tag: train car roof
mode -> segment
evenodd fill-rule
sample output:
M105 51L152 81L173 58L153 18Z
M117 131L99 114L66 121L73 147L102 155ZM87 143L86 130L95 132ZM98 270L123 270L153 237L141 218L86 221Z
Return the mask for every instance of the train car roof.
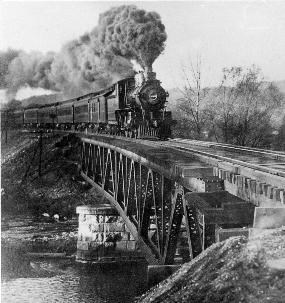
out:
M25 107L21 110L34 110L43 108L48 107L57 106L63 104L72 103L70 102L75 102L88 98L92 98L100 96L107 96L111 94L115 89L115 87L116 83L125 82L123 81L134 79L134 77L130 77L119 80L108 87L104 89L100 90L77 97L61 101L57 101L57 102L40 105L32 105L29 107Z

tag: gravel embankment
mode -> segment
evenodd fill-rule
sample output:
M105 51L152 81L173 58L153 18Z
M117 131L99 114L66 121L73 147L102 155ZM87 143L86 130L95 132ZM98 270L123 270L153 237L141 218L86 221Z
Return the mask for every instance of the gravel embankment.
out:
M154 302L204 303L237 302L260 303L266 302L277 303L284 303L285 293L285 229L277 229L275 230L266 230L262 232L257 236L248 240L243 237L239 237L231 238L223 242L215 244L205 251L199 256L190 262L185 264L175 273L170 277L153 288L140 298L137 302L141 303Z

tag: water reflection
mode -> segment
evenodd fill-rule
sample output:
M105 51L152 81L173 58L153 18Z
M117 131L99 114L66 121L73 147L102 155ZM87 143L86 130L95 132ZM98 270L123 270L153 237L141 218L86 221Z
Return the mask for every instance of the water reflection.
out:
M31 302L35 303L50 302L90 303L95 302L126 303L134 301L134 297L140 294L145 290L146 282L146 273L142 266L138 266L134 264L103 268L94 267L79 264L66 260L46 260L42 261L31 261L34 275L24 278L17 278L2 281L2 302ZM37 270L39 276L34 276Z

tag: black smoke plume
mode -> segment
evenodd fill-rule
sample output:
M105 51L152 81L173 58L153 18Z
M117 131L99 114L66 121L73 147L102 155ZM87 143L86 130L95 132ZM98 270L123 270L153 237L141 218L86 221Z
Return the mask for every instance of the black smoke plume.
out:
M98 35L100 42L104 45L103 50L104 54L109 53L122 56L129 59L135 59L143 67L151 67L156 58L161 54L165 47L165 43L167 36L165 31L165 27L162 23L159 15L154 12L148 12L136 8L136 6L131 5L129 6L122 6L113 8L101 15L99 21L98 32L94 33Z
M133 75L131 60L136 60L143 68L150 68L154 61L164 49L166 38L165 28L158 14L154 12L147 12L137 8L133 5L125 5L114 7L100 15L98 25L89 33L85 34L76 40L66 43L58 54L48 53L44 55L38 52L27 53L23 51L10 50L0 53L0 74L1 88L6 88L9 95L14 96L18 89L26 85L35 88L39 87L63 92L66 97L72 97L105 87L115 81Z

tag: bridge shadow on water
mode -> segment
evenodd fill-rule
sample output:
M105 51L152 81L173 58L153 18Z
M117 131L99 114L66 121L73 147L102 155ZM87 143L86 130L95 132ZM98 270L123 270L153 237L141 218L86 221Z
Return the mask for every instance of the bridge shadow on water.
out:
M1 298L2 302L29 302L33 303L52 302L85 303L98 302L123 303L134 302L136 296L138 296L146 290L146 267L141 265L133 264L106 265L102 266L76 263L73 259L28 259L18 255L16 259L13 259L13 266L6 267L4 272L2 272L2 281L1 285L2 291Z
M99 268L92 266L87 269L77 266L80 278L79 282L80 292L83 293L83 297L86 293L94 293L94 297L104 299L104 302L134 302L134 298L146 291L147 283L147 278L146 269L141 265L130 264L126 265L122 264L121 265L111 266L106 266Z

